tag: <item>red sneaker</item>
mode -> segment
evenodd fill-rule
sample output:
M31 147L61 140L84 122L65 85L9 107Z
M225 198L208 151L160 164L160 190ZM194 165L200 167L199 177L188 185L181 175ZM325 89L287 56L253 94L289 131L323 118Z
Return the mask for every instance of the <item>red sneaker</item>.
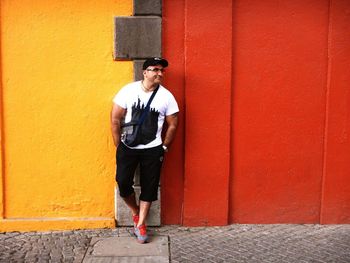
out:
M147 234L146 225L144 224L140 226L135 228L135 232L134 232L137 238L137 241L142 244L146 242L147 242L148 237Z
M132 220L133 218L134 228L137 226L139 219L139 215L133 215Z
M133 215L132 220L133 218L134 229L134 233L137 226L139 219L139 215Z

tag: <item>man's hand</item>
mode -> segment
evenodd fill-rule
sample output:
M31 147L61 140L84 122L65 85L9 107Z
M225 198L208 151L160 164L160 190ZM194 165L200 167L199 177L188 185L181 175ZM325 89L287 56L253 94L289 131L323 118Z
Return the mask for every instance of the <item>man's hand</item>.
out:
M164 145L167 147L170 145L173 140L175 136L176 131L178 124L178 113L174 113L174 114L168 116L167 115L165 119L168 126L165 136L163 144Z

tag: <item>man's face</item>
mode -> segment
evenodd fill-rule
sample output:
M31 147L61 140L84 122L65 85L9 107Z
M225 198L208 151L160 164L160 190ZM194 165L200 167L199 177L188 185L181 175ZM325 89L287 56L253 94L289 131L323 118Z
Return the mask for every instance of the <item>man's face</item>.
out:
M153 84L160 84L162 81L164 72L164 68L160 65L156 65L154 66L149 66L144 72L144 76L145 80L146 80L152 83Z

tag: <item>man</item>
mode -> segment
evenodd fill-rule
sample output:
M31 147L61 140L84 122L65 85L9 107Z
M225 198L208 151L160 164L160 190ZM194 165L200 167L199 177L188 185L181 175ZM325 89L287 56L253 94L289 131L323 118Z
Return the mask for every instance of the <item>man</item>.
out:
M131 83L123 87L113 99L114 102L111 114L111 118L112 132L114 143L117 148L117 169L116 180L118 184L120 195L130 209L132 213L134 225L134 232L139 243L146 243L148 238L145 222L150 208L153 201L157 200L157 195L161 169L164 153L167 152L170 145L174 138L178 122L178 115L179 109L176 101L174 97L166 88L161 85L165 69L168 65L167 59L159 58L148 58L143 65L143 80ZM147 112L141 126L142 133L138 145L128 146L127 133L120 133L126 123L137 123L145 110ZM137 165L140 165L140 180L141 190L139 206L137 205L133 186L134 173ZM163 141L161 136L164 120L167 124L167 129ZM146 106L151 97L154 91L156 93L148 109Z

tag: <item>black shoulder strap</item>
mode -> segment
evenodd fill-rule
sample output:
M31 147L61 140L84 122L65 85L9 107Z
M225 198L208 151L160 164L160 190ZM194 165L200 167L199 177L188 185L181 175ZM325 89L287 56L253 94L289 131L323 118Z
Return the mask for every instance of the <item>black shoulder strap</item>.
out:
M150 105L157 92L159 88L159 84L156 89L153 92L145 108L142 113L142 114L139 119L138 121L138 125L142 125L143 121L144 122L147 112L149 111Z

